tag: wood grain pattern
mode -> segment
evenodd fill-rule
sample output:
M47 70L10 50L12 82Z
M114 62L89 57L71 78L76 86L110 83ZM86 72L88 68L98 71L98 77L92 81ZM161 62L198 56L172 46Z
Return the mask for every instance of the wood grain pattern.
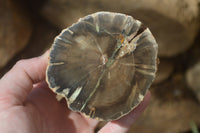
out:
M58 88L54 91L60 95L65 96L68 103L69 108L74 111L78 111L83 113L87 116L101 120L112 120L117 119L131 111L134 108L142 101L147 90L154 79L157 66L156 62L157 54L157 43L148 28L147 28L140 22L127 15L117 13L105 12L99 12L94 14L86 16L70 27L62 31L60 35L56 37L50 53L50 60L47 72L47 79L50 88Z

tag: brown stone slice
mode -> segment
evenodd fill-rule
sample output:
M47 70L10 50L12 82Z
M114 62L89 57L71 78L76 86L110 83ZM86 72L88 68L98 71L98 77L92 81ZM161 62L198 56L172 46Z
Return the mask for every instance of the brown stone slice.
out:
M51 89L52 88L59 95L66 97L69 108L74 111L78 111L83 113L87 116L101 120L112 120L117 119L131 111L134 108L142 101L147 90L155 77L157 53L157 44L148 28L145 27L138 21L129 16L123 14L107 12L99 12L94 14L84 17L70 27L66 29L58 36L56 38L51 50L49 65L47 71L47 80Z

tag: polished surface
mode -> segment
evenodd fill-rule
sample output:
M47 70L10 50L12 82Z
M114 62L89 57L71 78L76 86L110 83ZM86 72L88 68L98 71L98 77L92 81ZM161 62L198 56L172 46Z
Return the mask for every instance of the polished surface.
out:
M86 16L70 27L63 30L61 34L57 36L51 49L49 65L47 71L47 82L49 83L49 87L60 96L66 97L67 102L70 109L81 112L90 117L102 120L112 120L117 119L131 111L134 108L142 101L147 90L150 86L155 77L155 73L157 68L157 44L149 29L144 26L140 21L134 19L130 16L117 13L103 12L99 12L94 14Z

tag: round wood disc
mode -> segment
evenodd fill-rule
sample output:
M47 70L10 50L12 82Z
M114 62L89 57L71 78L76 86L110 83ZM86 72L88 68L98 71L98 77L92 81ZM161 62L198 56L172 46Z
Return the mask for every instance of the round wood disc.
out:
M63 30L61 34L56 37L51 49L49 64L47 70L47 82L52 90L59 95L66 98L68 106L71 110L81 112L87 116L101 120L113 120L117 119L131 111L134 108L142 101L155 76L157 66L156 62L157 56L157 44L149 29L143 25L140 21L134 19L130 16L118 13L104 12L98 12L80 19L79 21L68 28Z

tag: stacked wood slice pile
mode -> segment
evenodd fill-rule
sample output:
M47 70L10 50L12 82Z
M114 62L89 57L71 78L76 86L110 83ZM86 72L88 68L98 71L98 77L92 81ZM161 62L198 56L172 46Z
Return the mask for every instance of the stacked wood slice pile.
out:
M22 58L27 58L37 56L41 54L50 47L55 36L63 29L69 26L83 16L99 11L108 11L124 13L130 15L139 20L149 27L158 42L159 48L159 61L157 77L154 83L150 89L152 96L151 103L140 118L132 127L129 132L149 133L188 132L191 128L189 123L194 122L200 129L200 54L200 36L199 32L200 22L200 0L75 0L45 0L41 1L27 0L4 0L0 2L0 76L10 69L13 64L18 60Z

